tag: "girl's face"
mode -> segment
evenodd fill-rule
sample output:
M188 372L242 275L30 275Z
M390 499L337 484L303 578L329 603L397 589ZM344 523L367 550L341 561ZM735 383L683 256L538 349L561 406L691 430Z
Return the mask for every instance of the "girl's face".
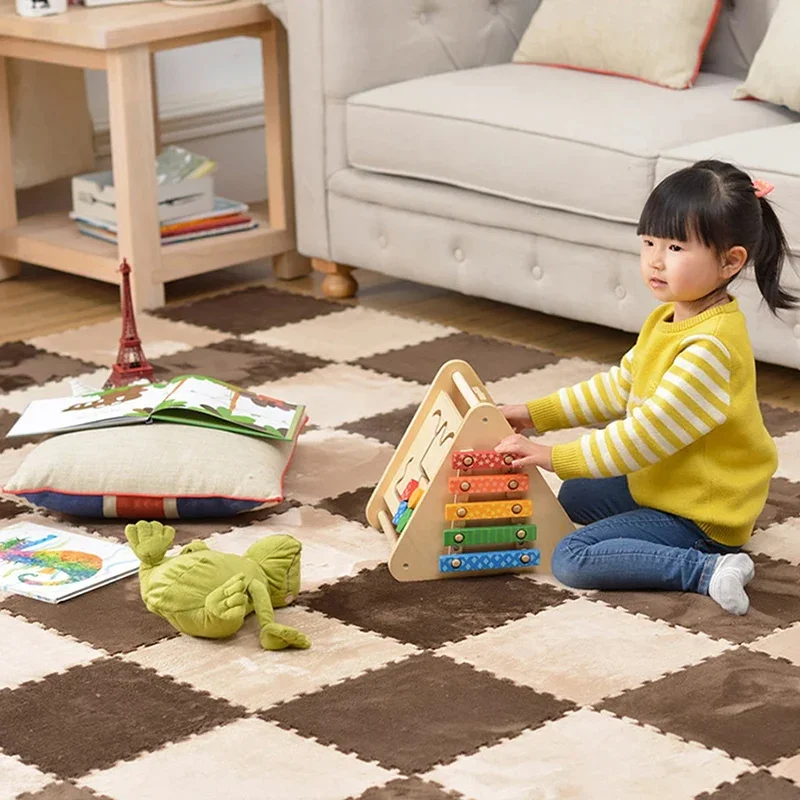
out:
M705 297L726 281L726 270L723 262L715 251L695 240L686 242L659 238L645 235L641 237L642 245L640 262L643 279L659 301L680 304L688 304Z

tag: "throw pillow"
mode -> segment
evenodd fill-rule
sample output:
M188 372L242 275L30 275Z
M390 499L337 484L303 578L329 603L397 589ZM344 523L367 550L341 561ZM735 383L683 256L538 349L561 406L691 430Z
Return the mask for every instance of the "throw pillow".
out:
M294 451L295 442L279 442L190 425L156 423L142 426L107 428L59 435L41 442L24 459L4 491L23 498L33 505L76 516L160 519L171 518L221 517L268 507L283 501L283 478Z
M753 97L800 112L800 60L797 53L800 34L800 0L782 0L773 16L763 41L756 54L744 83L735 90L734 97L738 99Z
M581 0L543 0L534 14L513 58L515 62L564 67L636 79L678 89L689 88L697 77L705 48L709 41L720 11L722 0Z

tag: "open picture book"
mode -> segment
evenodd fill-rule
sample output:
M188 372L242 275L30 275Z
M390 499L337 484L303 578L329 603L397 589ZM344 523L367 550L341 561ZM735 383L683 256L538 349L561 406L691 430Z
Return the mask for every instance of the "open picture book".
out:
M167 382L147 384L142 383L90 393L82 396L37 400L31 402L8 433L7 437L69 432L122 425L164 422L188 424L283 441L293 441L305 420L305 406L291 404L203 376L178 376Z
M129 546L30 522L19 522L0 530L0 592L12 592L50 603L59 603L137 572L140 562Z

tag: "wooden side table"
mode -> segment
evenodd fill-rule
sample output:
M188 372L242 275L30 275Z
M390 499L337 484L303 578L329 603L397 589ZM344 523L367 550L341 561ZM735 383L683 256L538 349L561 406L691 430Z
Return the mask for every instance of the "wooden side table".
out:
M65 14L36 19L22 18L13 11L13 0L0 0L0 280L18 274L20 260L112 283L120 284L119 264L124 257L130 262L134 304L139 309L163 306L165 282L273 255L277 277L288 279L309 273L309 262L295 251L288 81L288 56L285 30L259 0L235 0L231 3L193 8L168 6L159 2L91 8L72 8ZM154 96L153 54L157 51L239 36L261 39L269 207L252 209L260 227L256 229L162 247L157 212L155 165L158 122ZM13 185L9 110L6 92L6 58L10 57L107 71L113 172L118 195L118 237L116 246L80 234L66 214L48 214L18 220Z

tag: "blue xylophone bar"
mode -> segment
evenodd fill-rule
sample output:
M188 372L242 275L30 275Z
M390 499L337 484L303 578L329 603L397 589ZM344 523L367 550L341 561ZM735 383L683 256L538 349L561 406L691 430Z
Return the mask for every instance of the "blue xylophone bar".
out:
M533 567L538 565L540 561L540 551L536 549L510 549L494 551L482 551L439 556L439 572L444 573L456 572L461 573L503 569L516 569Z

